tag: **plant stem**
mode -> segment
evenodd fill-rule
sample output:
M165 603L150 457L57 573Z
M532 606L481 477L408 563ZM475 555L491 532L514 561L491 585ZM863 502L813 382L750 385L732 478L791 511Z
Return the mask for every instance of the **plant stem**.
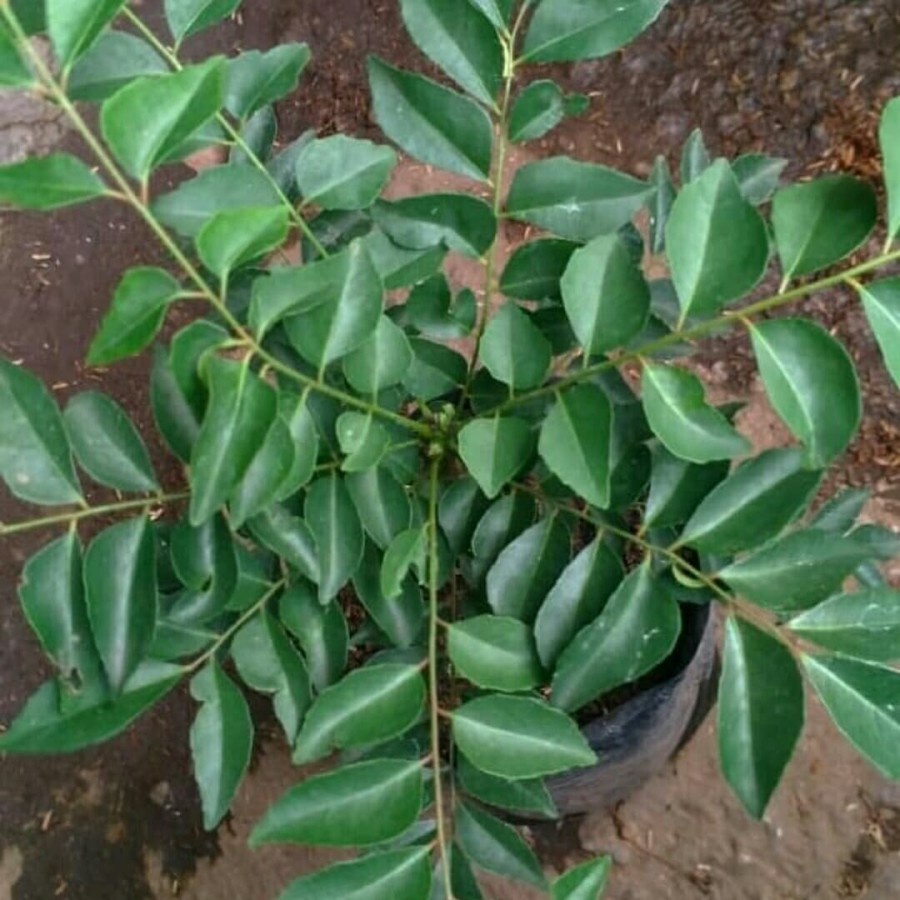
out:
M499 414L511 408L565 388L598 374L637 360L677 343L693 340L739 319L747 319L780 307L809 294L844 283L900 259L900 250L881 255L844 271L765 298L740 309L726 312L714 318L697 324L683 331L678 330L640 347L599 363L586 367L559 380L528 392L519 394L484 412L484 416Z
M440 457L436 457L431 461L429 481L428 522L429 557L428 571L429 599L428 663L431 751L433 759L435 812L438 840L438 856L441 864L446 900L453 900L453 896L445 818L445 804L441 770L440 715L438 637L439 624L438 603L438 577L439 573L437 521Z
M288 210L293 222L322 258L326 258L330 255L312 231L308 223L285 194L265 165L253 151L222 112L216 114L216 119L223 128L231 141L246 155L248 160L270 184L281 202ZM140 17L126 6L122 11L123 15L170 65L175 71L182 70L182 65L176 54L162 43Z
M0 523L0 538L58 524L72 524L84 519L144 508L150 508L176 502L190 497L189 491L171 494L164 494L137 500L119 502L81 509L70 513L63 513L11 524Z

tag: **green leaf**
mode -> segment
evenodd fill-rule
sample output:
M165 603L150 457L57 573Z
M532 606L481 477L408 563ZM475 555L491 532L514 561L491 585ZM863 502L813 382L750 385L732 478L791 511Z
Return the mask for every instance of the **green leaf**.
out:
M411 508L409 499L404 488L388 470L382 467L376 467L363 472L348 474L345 481L349 493L365 530L379 548L385 549L398 533L409 527L411 516Z
M852 360L843 346L818 324L805 319L782 318L758 323L750 328L754 349L763 383L773 407L791 431L806 447L810 465L820 467L829 464L845 450L855 435L861 419L862 409L859 386Z
M376 744L401 735L416 722L421 713L425 697L425 685L418 667L392 663L367 666L353 671L322 692L311 708L295 745L294 758L295 763L309 762L323 757L333 748L349 748Z
M13 36L5 26L0 26L0 88L26 88L32 84L34 80L31 71L23 59ZM39 13L43 14L42 6Z
M564 93L554 81L544 79L532 82L519 95L512 106L507 127L509 139L513 142L524 142L540 138L562 121L566 114Z
M275 418L277 403L275 391L249 370L248 361L242 363L210 355L205 366L210 392L209 406L191 455L192 491L190 506L190 521L196 525L202 524L224 505L248 468L260 444Z
M242 0L165 0L164 5L166 19L173 36L178 44L189 36L205 29L231 15L237 8Z
M92 541L84 556L84 574L87 609L97 649L103 662L112 692L117 695L121 694L128 679L136 670L146 654L152 640L157 616L157 592L155 546L154 536L148 520L142 517L126 521L107 528Z
M428 279L415 287L410 293L402 310L403 324L407 323L419 331L439 340L450 340L464 337L471 333L474 326L477 313L477 302L471 290L460 290L454 305L450 286L445 275L441 273Z
M387 432L371 413L365 414L351 411L340 414L336 424L336 434L341 450L345 457L341 464L341 470L349 473L364 471L375 467L388 451L390 444L390 437Z
M190 740L195 776L199 790L203 812L204 828L213 830L226 815L249 764L253 741L253 726L245 699L240 691L215 662L212 661L191 680L191 695L202 704L190 728Z
M65 427L76 458L81 466L96 482L123 491L147 492L159 489L146 448L137 430L122 408L106 395L95 391L87 391L76 395L69 401L64 414Z
M701 131L700 129L695 129L689 136L684 145L680 165L680 172L682 187L699 178L710 166L712 162Z
M543 676L530 627L512 617L483 615L456 622L448 628L448 650L449 656L458 673L480 687L499 691L514 692L527 690L539 684Z
M94 43L101 33L117 15L124 4L126 0L46 0L46 26L60 67L65 70Z
M724 659L718 697L718 731L720 762L724 776L749 814L758 819L762 817L792 755L803 726L804 700L802 681L794 659L783 644L742 619L729 617L726 624Z
M534 853L515 829L476 807L461 803L456 806L454 818L455 838L462 850L472 863L485 870L514 880L530 884L542 889L546 887L546 882L539 862Z
M673 204L677 194L666 158L661 155L656 158L649 182L655 187L655 192L649 203L650 219L650 250L654 253L662 253L665 249L665 232Z
M665 238L670 268L683 316L712 315L728 303L744 295L756 285L765 273L769 256L769 242L764 221L758 212L742 195L736 178L725 160L718 160L694 181L682 188L674 202L666 228Z
M845 655L878 662L892 662L900 659L900 593L885 586L832 597L790 621L788 627L797 635L818 645Z
M299 155L296 165L297 184L306 202L315 204L324 209L349 210L365 209L372 205L383 190L397 162L396 153L388 147L377 145L369 141L350 138L343 135L334 135L327 138L310 142Z
M823 531L844 534L851 529L871 495L869 491L864 489L844 488L821 506L816 514L809 522L809 526Z
M247 208L220 212L211 218L201 230L196 239L199 256L206 267L220 279L225 279L230 272L266 254L283 244L288 232L288 209L282 205L277 207Z
M555 157L521 166L515 173L507 201L507 212L511 217L529 222L571 241L584 242L601 235L615 232L629 221L649 197L652 190L646 183L603 166L574 161L566 157Z
M250 518L267 508L284 494L283 487L295 468L294 438L288 425L279 415L273 421L263 441L229 499L229 511L233 529L238 529ZM291 481L290 494L295 490L295 481Z
M265 175L246 165L230 164L206 169L195 177L181 184L177 189L154 200L151 209L160 222L185 237L194 238L211 217L219 212L250 207L274 206L279 203L278 195Z
M69 97L75 100L98 102L106 99L133 80L141 76L167 73L169 69L165 61L147 42L132 34L116 31L108 31L99 38L92 48L77 60L71 71L68 88Z
M343 479L333 474L315 480L308 488L304 511L305 518L314 536L318 553L320 576L318 584L320 602L326 602L335 596L343 585L351 578L361 561L364 545L364 536L360 521Z
M318 846L369 846L394 839L408 829L420 815L423 791L423 770L420 760L378 759L341 767L335 771L313 776L291 789L270 807L254 828L249 839L251 847L286 842Z
M467 702L452 713L454 740L464 755L478 768L490 774L509 779L529 779L567 770L574 767L594 765L596 757L572 719L560 711L537 699L503 695L486 695Z
M29 699L23 709L7 730L0 734L0 753L23 754L56 754L73 752L110 739L120 733L140 715L164 697L178 682L183 674L182 668L157 661L149 661L142 664L126 683L120 696L111 701L79 703L69 708L62 707L63 689L57 680L47 682Z
M423 251L410 250L399 247L378 228L374 228L364 239L376 269L383 280L385 289L390 290L414 285L438 272L447 254L447 248L442 245Z
M138 353L150 344L163 323L169 304L177 298L181 289L179 283L164 270L153 267L136 267L127 271L117 286L112 303L88 349L87 364L93 366L105 365Z
M584 3L580 0L544 0L538 7L527 32L521 61L536 62L565 62L599 58L608 55L628 43L655 21L669 0L621 0Z
M613 414L609 399L600 388L592 385L579 385L556 395L556 400L542 426L538 448L540 455L555 476L590 503L602 509L608 506L610 498L610 448Z
M320 576L319 559L315 536L307 523L289 512L285 507L279 504L274 504L252 518L248 524L253 537L261 544L271 550L300 572L304 576L315 582L319 581Z
M377 327L382 311L382 283L364 244L357 239L347 250L346 276L340 292L332 294L312 309L290 317L284 323L292 344L307 361L321 369L364 344Z
M154 358L151 376L151 403L155 422L159 431L173 453L185 462L190 460L192 449L195 444L200 427L198 416L184 395L173 373L169 356L161 346L157 345L154 349Z
M598 536L578 554L564 569L541 605L534 626L534 635L538 653L543 664L549 669L553 669L560 654L580 630L598 617L616 588L622 580L624 572L620 558Z
M612 863L610 856L602 856L581 864L569 870L554 881L551 890L551 900L598 900L603 896L607 883Z
M137 179L145 181L152 170L196 130L214 116L222 106L225 65L222 57L214 57L199 65L190 66L170 74L140 78L129 84L104 103L101 112L101 125L103 136L118 161Z
M547 788L541 779L528 779L512 780L500 778L481 771L471 764L465 757L460 755L457 760L456 777L462 789L475 798L489 805L516 812L537 813L548 818L557 818L559 813Z
M431 892L432 879L429 847L415 847L370 854L355 860L336 864L293 882L278 900L428 900Z
M461 87L477 99L490 106L495 106L496 98L502 79L504 62L502 46L493 26L470 4L453 0L401 0L401 10L405 26L416 45L451 78Z
M305 664L278 622L263 609L237 632L231 646L231 653L240 676L248 686L257 691L273 695L275 713L284 730L288 742L292 745L298 733L304 716L311 702L310 682Z
M413 360L413 354L408 339L403 331L386 316L381 316L369 337L355 350L344 357L343 364L345 377L353 388L362 393L376 394L400 381L407 372Z
M91 200L104 195L106 188L100 178L80 160L66 153L53 153L46 156L28 159L22 162L0 167L0 202L27 209L47 211Z
M310 676L316 691L320 692L338 680L346 668L349 641L347 623L337 603L320 604L314 589L305 582L297 582L284 592L279 602L279 617L286 628L297 638L304 653Z
M677 457L699 464L746 455L751 449L750 443L732 427L722 413L706 403L703 384L690 372L675 367L647 364L644 368L641 382L643 406L650 426L668 450Z
M578 245L573 242L550 238L528 242L516 248L506 264L500 280L499 289L504 295L518 299L538 301L562 299L560 281L572 256Z
M267 162L272 153L277 136L278 124L273 107L269 105L261 108L250 116L240 131L241 140L246 144L247 151L236 142L229 150L228 159L230 163L245 165L252 165L251 156L255 156L262 162Z
M441 344L417 338L410 339L410 346L413 352L413 361L407 371L402 383L414 397L427 402L455 391L463 385L466 379L468 367L465 357Z
M658 580L654 579L649 564L644 564L628 574L610 598L599 617L580 631L559 657L552 685L551 702L560 709L575 710L619 685L630 683L653 668L670 654L681 631L681 619L678 605Z
M789 534L777 542L765 547L749 557L733 563L718 573L734 590L758 605L782 611L806 609L833 593L854 570L869 557L868 548L847 536L810 529Z
M895 278L883 280L858 288L868 321L878 343L887 369L896 384L900 387L900 279ZM900 192L900 178L896 189Z
M659 443L652 447L652 463L650 489L643 518L646 524L661 527L681 524L689 518L703 499L728 475L729 462L724 460L702 465L693 464L672 454Z
M629 249L617 234L597 238L573 254L561 280L561 289L564 306L573 329L587 355L596 355L625 344L641 331L647 320L650 307L650 293L646 282Z
M488 502L475 480L467 476L449 483L441 496L438 509L438 521L451 550L455 554L459 554L469 549L472 538L479 521L488 507Z
M524 420L513 417L496 417L490 419L477 419L464 426L458 436L459 453L469 472L489 499L496 497L504 485L514 478L532 456L534 439L530 426Z
M802 660L806 673L822 703L841 732L886 778L900 779L900 706L896 703L900 687L900 672L881 666L839 657L817 657L803 656Z
M865 241L874 227L877 219L877 203L874 190L870 185L846 175L833 175L812 182L785 187L775 194L772 205L772 222L776 244L785 279L801 276L829 266L848 255Z
M396 535L386 549L382 560L379 585L382 594L389 600L400 595L403 581L413 567L421 574L425 571L427 545L426 540L426 531L423 526L405 530Z
M72 462L62 417L51 395L41 381L28 371L0 357L0 407L3 411L0 421L0 474L11 492L22 500L43 505L59 505L81 502L82 496Z
M443 242L450 249L476 259L484 255L491 247L496 236L497 224L492 208L482 199L465 194L422 194L390 202L380 200L372 207L372 215L377 225L399 246L416 250L424 250Z
M543 600L558 578L568 561L570 550L570 536L562 521L555 517L548 517L526 530L503 550L487 574L487 600L496 615L510 616L532 623Z
M278 100L295 89L299 78L311 58L309 47L303 43L286 43L275 47L268 52L246 51L228 61L227 80L223 104L236 119L245 120L260 109Z
M291 496L311 479L318 456L319 442L314 420L303 397L283 390L279 392L279 414L286 422L292 439L294 452L293 462L290 470L281 483L276 498L282 500Z
M893 240L900 232L900 102L900 98L895 98L887 103L884 108L879 130L880 146L884 162L884 178L888 201L888 236Z
M781 175L789 160L751 153L739 157L730 165L737 179L741 192L747 201L757 206L769 201L778 187Z
M723 555L756 547L778 534L805 506L819 484L822 473L804 468L803 453L796 449L778 449L765 452L741 465L727 478L713 489L700 504L686 524L678 543L695 547L703 552Z
M385 134L408 154L423 162L481 181L486 181L490 176L493 136L491 123L487 115L476 103L421 76L393 68L376 57L369 57L368 70L374 118Z
M493 377L516 390L528 390L542 383L550 366L552 354L551 345L523 311L513 302L507 302L492 315L485 329L480 347L482 361Z
M472 537L472 548L484 574L505 547L532 524L535 518L536 506L534 499L528 495L518 492L514 492L501 498L491 505L481 518Z

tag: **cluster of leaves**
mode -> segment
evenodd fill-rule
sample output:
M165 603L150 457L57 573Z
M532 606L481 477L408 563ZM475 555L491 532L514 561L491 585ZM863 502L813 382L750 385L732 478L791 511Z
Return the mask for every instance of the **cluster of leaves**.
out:
M885 584L876 563L899 552L890 531L855 524L867 495L848 490L811 517L807 512L826 468L846 450L860 422L861 395L853 363L839 342L811 320L763 315L817 288L844 282L859 293L890 372L900 382L900 279L860 280L898 257L890 248L900 229L900 102L887 106L883 124L889 243L881 257L790 289L791 282L837 263L864 243L877 223L874 190L844 175L778 188L783 162L759 155L712 161L698 133L685 146L677 185L662 158L648 181L560 156L518 168L504 197L506 144L539 138L587 103L543 79L513 90L525 64L601 57L628 42L657 18L667 1L400 0L412 40L462 91L370 59L374 114L387 137L410 156L489 186L493 203L463 192L380 199L398 158L392 148L349 137L304 135L276 151L274 102L294 88L310 56L302 43L181 66L175 53L181 41L233 12L238 0L166 0L169 48L119 0L0 4L0 85L39 90L65 109L100 168L61 153L0 168L0 200L25 209L51 209L105 197L129 204L157 235L173 264L125 272L87 357L104 366L151 346L173 302L204 300L210 309L154 351L151 398L158 431L185 468L186 493L162 494L140 434L113 400L93 391L72 396L63 413L37 377L0 359L0 474L11 492L28 503L79 508L0 529L2 535L59 522L71 527L26 562L20 593L23 610L58 671L0 737L0 752L37 753L71 751L114 735L187 676L199 708L190 736L206 825L214 828L227 812L249 761L254 729L239 685L269 695L298 765L342 751L341 765L296 785L258 823L251 841L365 847L365 855L294 882L282 897L480 898L472 867L547 887L534 852L495 812L554 817L553 775L597 761L571 715L658 666L679 642L682 604L719 602L727 612L719 730L723 772L750 814L761 816L803 728L803 671L841 730L883 772L900 778L900 596ZM731 423L736 409L708 404L701 381L676 361L697 338L735 323L749 330L765 390L798 446L755 454ZM148 181L153 171L212 144L227 146L228 159L149 202ZM551 885L556 899L598 897L609 870L605 857L573 870ZM484 291L454 290L442 268L448 252L485 261ZM502 215L546 232L516 249L500 272L494 248ZM76 526L96 514L137 513L98 533L83 552ZM94 483L135 497L89 507L72 459ZM777 295L745 301L769 269L775 255L785 281ZM51 72L27 38L46 30L60 69ZM73 100L100 102L100 138L90 131ZM648 281L642 263L647 253L665 260L671 277ZM301 264L272 263L271 253L298 240ZM471 361L447 346L447 340L471 337ZM649 235L631 224L640 209L649 209ZM639 367L639 384L619 371Z

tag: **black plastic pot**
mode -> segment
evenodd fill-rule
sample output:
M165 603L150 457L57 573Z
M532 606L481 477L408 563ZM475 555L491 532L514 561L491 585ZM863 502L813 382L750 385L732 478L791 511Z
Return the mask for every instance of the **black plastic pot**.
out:
M596 765L548 778L546 784L562 816L611 809L662 768L669 759L700 725L714 703L718 672L714 614L711 606L684 605L682 634L671 657L663 664L660 681L623 703L608 714L585 725L581 730L600 759Z

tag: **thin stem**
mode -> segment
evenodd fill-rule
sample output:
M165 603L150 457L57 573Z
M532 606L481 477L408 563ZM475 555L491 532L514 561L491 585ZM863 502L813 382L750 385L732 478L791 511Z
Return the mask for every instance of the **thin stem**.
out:
M631 351L625 352L611 359L584 368L561 379L531 391L517 395L484 412L485 416L501 413L511 408L562 389L598 374L650 355L674 344L693 340L732 322L738 317L748 319L787 304L806 295L844 283L900 259L900 249L877 257L837 274L829 276L765 298L738 310L726 312L714 318L697 324L683 331L678 330Z
M288 209L292 220L322 258L326 258L330 255L312 231L308 223L291 202L267 168L237 130L233 126L222 112L216 114L217 121L223 128L230 139L246 156L249 162L265 177L283 205ZM163 44L149 27L129 8L125 7L121 13L175 70L182 70L182 65L175 52Z
M164 494L142 499L112 503L94 507L84 508L74 512L58 514L11 524L0 523L0 538L46 527L63 524L73 525L83 519L139 509L160 506L189 498L191 493L181 492L182 493Z
M445 895L450 900L454 897L451 881L449 850L449 843L446 831L443 781L440 769L441 752L440 733L440 714L438 636L439 624L438 601L438 583L439 573L437 515L440 466L440 456L431 461L429 485L428 520L429 560L428 570L429 605L428 664L431 746L430 751L434 761L434 788L435 812L438 840L438 855L442 865Z

